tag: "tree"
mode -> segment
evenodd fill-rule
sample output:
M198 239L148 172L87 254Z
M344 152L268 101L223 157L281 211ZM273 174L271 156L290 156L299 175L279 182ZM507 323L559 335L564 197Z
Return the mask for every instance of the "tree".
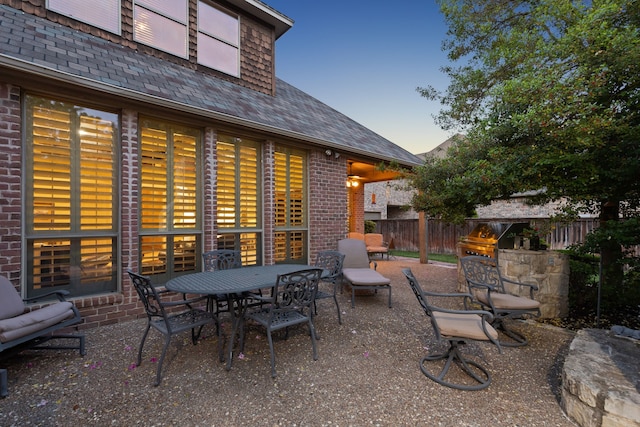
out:
M450 85L443 94L430 87L417 89L424 97L442 102L443 107L437 119L444 128L455 128L467 134L466 138L453 146L446 159L427 159L424 166L415 170L411 182L419 190L412 207L431 216L456 221L473 214L475 207L522 191L540 190L531 202L540 204L560 200L567 214L598 214L601 221L599 247L608 280L620 280L621 268L614 268L622 256L618 230L607 235L608 224L638 217L640 202L640 3L636 0L599 0L587 1L549 0L514 1L510 0L439 0L440 6L449 27L448 37L443 46L452 64L442 69L450 77ZM631 243L640 244L640 236L634 235Z

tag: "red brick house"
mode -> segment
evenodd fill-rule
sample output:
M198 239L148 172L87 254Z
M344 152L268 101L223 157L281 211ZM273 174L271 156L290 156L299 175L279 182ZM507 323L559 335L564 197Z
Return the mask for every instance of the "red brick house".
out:
M127 268L142 272L161 284L173 276L201 270L201 253L216 248L240 248L244 264L308 263L318 250L333 249L350 228L362 227L365 186L346 187L347 174L358 175L362 182L389 178L373 169L377 163L394 161L408 167L421 163L417 157L276 77L275 42L293 26L293 21L258 0L0 0L0 243L1 273L9 278L24 296L36 296L52 289L69 289L89 328L139 316L142 309L125 273Z

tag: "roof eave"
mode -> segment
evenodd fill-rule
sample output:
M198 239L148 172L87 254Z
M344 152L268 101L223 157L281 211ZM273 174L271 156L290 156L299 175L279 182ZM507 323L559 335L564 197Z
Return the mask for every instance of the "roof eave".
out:
M181 112L255 130L297 140L326 148L334 149L341 152L361 156L365 158L372 158L370 151L353 148L347 149L342 145L318 138L308 136L302 133L276 127L224 113L191 105L101 82L28 62L0 54L0 69L4 68L16 72L72 85L145 104ZM377 154L373 158L380 161L393 162L410 167L418 165L410 162L400 161L396 158Z

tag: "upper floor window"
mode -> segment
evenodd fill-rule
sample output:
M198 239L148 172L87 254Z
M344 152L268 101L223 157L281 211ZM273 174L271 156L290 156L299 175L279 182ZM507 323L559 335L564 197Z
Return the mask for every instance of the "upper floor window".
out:
M134 40L184 58L188 58L188 0L134 0Z
M120 0L47 0L46 8L50 10L103 29L116 34L120 34L121 10Z
M198 4L198 63L236 77L240 75L239 46L239 18L209 5L201 0Z

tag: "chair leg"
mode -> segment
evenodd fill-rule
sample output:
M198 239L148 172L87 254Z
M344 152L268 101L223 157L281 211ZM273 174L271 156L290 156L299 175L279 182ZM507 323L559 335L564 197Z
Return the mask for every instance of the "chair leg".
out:
M7 396L8 394L8 376L7 369L0 369L0 397L3 398Z
M271 331L270 329L267 329L267 335L270 351L271 368L271 372L272 378L275 378L277 375L275 367L275 356L273 342Z
M516 347L525 346L528 344L528 340L523 334L519 333L508 327L506 323L504 318L498 318L493 322L492 326L498 331L510 338L511 341L499 340L501 346L510 347Z
M144 344L150 329L151 325L148 323L140 343L138 353L137 362L136 366L140 366L140 365L142 361L142 353Z
M337 311L338 319L340 326L342 323L341 318L341 314L339 305L336 294L334 293L333 297L336 307Z
M163 362L168 348L171 340L171 336L167 334L165 344L160 358L158 362L158 366L157 370L156 379L154 386L158 386L161 382L161 371Z
M310 336L311 336L313 355L313 360L317 360L318 358L317 353L316 336L315 327L312 319L310 317L309 322Z
M488 371L483 367L477 363L464 357L459 350L458 346L458 342L452 341L447 352L439 354L431 354L423 357L420 363L420 368L424 375L436 382L442 385L452 388L462 390L480 390L489 386L491 382L491 377ZM474 385L462 384L451 382L446 379L450 369L454 364L460 368L462 372L478 383ZM434 375L425 367L425 363L431 361L443 360L447 360L438 375Z

